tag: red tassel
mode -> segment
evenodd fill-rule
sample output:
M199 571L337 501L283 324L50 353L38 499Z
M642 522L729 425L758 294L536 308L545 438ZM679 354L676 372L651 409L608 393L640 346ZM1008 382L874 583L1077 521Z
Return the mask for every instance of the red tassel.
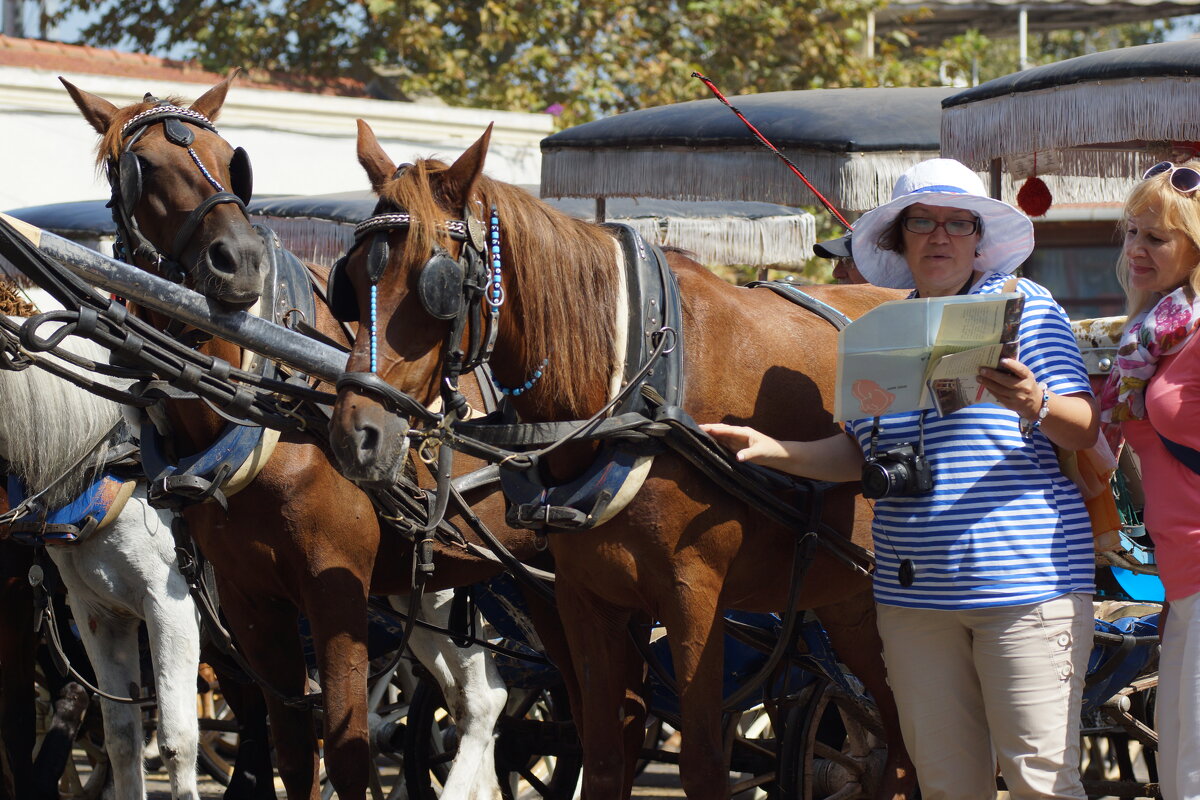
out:
M1031 217L1039 217L1045 215L1052 203L1052 195L1043 180L1035 176L1031 176L1024 183L1017 194L1017 204L1019 208Z

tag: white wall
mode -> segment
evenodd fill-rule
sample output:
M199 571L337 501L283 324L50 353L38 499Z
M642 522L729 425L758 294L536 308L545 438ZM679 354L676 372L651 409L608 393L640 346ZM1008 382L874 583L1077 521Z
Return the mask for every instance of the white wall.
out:
M232 145L245 147L252 159L256 194L310 194L370 188L355 156L356 118L366 119L396 163L431 156L453 159L480 136L489 122L495 122L486 170L490 176L510 183L537 184L540 179L540 140L553 131L553 119L547 115L447 107L232 87L216 127ZM53 72L0 66L0 209L108 197L107 183L93 168L97 136L79 113ZM73 84L122 106L140 99L148 91L160 97L175 94L191 101L207 89L203 84L154 81L88 74L64 74Z

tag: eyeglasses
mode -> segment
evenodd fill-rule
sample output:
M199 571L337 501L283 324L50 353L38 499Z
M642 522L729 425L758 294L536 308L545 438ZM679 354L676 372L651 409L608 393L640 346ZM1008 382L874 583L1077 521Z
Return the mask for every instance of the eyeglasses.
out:
M1179 194L1190 195L1200 189L1200 172L1189 167L1178 167L1170 161L1165 161L1154 165L1144 173L1143 180L1165 173L1169 173L1169 183Z
M969 220L959 219L953 219L942 222L927 218L919 217L905 217L902 222L904 230L916 234L925 235L932 234L938 227L942 227L948 235L958 237L968 236L976 233L979 229L979 220L975 218Z

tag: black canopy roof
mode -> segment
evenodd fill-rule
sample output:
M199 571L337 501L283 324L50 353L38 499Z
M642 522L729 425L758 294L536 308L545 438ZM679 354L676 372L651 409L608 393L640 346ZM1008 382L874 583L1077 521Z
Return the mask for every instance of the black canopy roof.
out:
M634 111L580 125L543 139L542 193L552 197L656 197L680 199L758 200L793 205L816 203L809 190L758 142L735 115L714 98ZM866 209L887 198L894 180L906 167L937 152L941 100L955 92L953 88L858 88L787 91L733 97L730 101L775 145L784 151L833 203L852 209Z
M1038 156L1039 172L1125 178L1138 177L1149 162L1165 157L1180 145L1194 148L1200 137L1200 40L1185 40L1098 52L1002 77L944 99L941 141L943 155L955 157L981 170L994 158L1003 158L1010 172Z

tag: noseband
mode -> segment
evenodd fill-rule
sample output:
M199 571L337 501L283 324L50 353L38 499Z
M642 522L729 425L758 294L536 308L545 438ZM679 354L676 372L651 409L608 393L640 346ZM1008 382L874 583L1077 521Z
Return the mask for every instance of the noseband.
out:
M489 361L498 333L498 315L505 298L502 285L498 215L493 205L491 212L490 236L482 221L465 208L463 220L447 220L439 227L450 239L463 244L456 259L438 244L421 268L417 280L417 296L425 311L435 319L452 322L443 357L443 382L441 393L446 416L459 414L468 404L458 389L458 376ZM328 301L334 316L342 322L356 321L370 326L370 372L346 372L339 378L336 389L353 388L380 396L392 410L436 424L444 417L431 412L415 399L391 386L377 375L377 286L389 260L388 235L394 231L406 231L414 222L409 214L389 208L382 201L372 216L355 226L355 241L346 255L333 264L328 283ZM369 317L365 321L346 270L350 254L363 245L367 247L367 276L370 283ZM467 332L467 349L462 349L463 332Z
M111 189L110 206L118 233L114 250L121 259L132 262L134 256L142 256L152 261L164 276L178 283L184 280L187 270L180 262L182 252L209 211L221 204L234 204L248 217L246 205L251 199L253 179L249 157L243 148L236 148L229 166L232 194L215 178L192 147L195 136L188 124L218 134L212 122L198 111L173 105L147 94L145 101L158 103L130 119L120 131L125 146L119 157L105 162ZM170 251L165 253L152 244L141 231L132 214L144 191L141 163L132 148L153 125L162 123L166 141L186 149L199 171L216 192L190 212L176 234Z

